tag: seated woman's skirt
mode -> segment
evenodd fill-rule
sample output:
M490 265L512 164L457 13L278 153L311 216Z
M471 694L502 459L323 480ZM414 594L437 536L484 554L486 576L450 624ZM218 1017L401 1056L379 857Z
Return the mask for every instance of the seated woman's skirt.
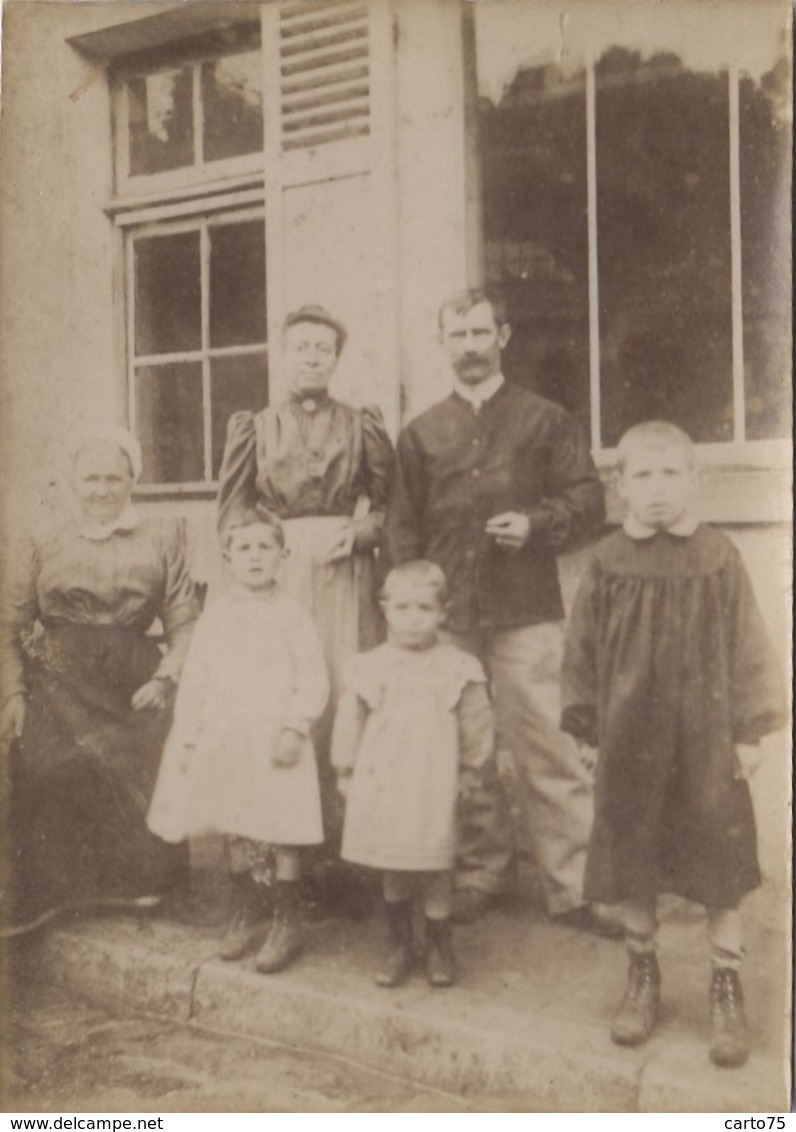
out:
M62 626L48 628L28 662L29 694L24 734L12 751L9 844L16 921L26 920L62 903L163 894L187 876L187 847L169 846L148 831L145 820L170 719L170 712L132 711L130 704L134 692L151 678L161 658L156 642L140 630L114 626Z

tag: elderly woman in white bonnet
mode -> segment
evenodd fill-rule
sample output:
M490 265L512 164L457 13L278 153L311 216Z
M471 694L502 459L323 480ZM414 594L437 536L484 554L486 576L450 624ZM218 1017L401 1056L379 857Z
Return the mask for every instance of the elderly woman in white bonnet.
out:
M166 845L147 831L145 817L169 720L170 705L198 610L177 523L138 517L130 503L133 486L141 471L141 450L136 440L122 429L109 429L86 436L73 453L70 479L76 514L29 539L21 554L15 554L0 636L0 743L7 752L11 783L10 826L14 920L24 923L66 903L161 894L185 874L185 849ZM168 645L163 653L148 629L159 619Z

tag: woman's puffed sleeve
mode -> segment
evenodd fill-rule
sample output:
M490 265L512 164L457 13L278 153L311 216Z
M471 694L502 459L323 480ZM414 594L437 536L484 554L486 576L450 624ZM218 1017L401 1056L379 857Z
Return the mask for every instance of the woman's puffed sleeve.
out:
M0 622L0 671L2 678L0 689L0 707L15 695L24 694L27 689L25 677L22 638L24 632L31 629L38 616L37 582L40 566L40 560L38 548L32 539L26 539L19 548L10 552L10 562L4 586L2 618Z
M165 633L168 649L154 676L178 682L185 660L194 625L199 615L199 605L186 561L184 531L181 522L174 520L163 520L161 530L164 573L164 584L162 604L159 614Z
M370 500L372 512L384 513L391 484L395 455L393 446L388 434L381 411L376 406L366 406L361 409L362 432L364 463L364 471L367 493Z
M257 473L256 440L254 414L248 410L232 414L228 422L226 443L219 475L219 485L217 524L221 531L236 513L254 505L256 498L256 481Z

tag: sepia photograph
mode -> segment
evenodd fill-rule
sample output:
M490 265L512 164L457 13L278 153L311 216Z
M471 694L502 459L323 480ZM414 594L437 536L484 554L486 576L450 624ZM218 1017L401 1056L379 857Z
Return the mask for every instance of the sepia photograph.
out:
M0 101L0 1112L54 1115L38 1128L96 1128L73 1114L135 1114L128 1128L168 1129L178 1114L346 1113L728 1114L792 1111L792 12L790 0L2 0Z

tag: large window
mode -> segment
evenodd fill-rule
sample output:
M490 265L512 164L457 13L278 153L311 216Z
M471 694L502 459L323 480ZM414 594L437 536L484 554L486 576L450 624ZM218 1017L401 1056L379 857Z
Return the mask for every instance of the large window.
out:
M694 14L706 27L686 27L666 5L644 7L644 22L609 5L532 7L501 1L474 6L484 270L488 281L505 291L514 332L505 360L508 376L558 401L580 416L597 450L612 448L630 424L653 416L674 420L715 451L751 452L755 442L785 438L789 430L789 77L785 47L763 21L735 8L744 26L721 27L728 12Z
M128 289L128 334L133 418L144 449L144 483L200 483L216 479L222 455L226 423L231 412L241 408L261 408L266 399L267 365L264 225L261 210L133 229L127 237Z
M258 25L230 29L117 62L113 76L116 189L113 210L120 233L126 317L124 331L130 422L144 447L143 489L203 490L218 478L228 417L238 408L261 408L267 400L267 317L263 155L262 63Z

